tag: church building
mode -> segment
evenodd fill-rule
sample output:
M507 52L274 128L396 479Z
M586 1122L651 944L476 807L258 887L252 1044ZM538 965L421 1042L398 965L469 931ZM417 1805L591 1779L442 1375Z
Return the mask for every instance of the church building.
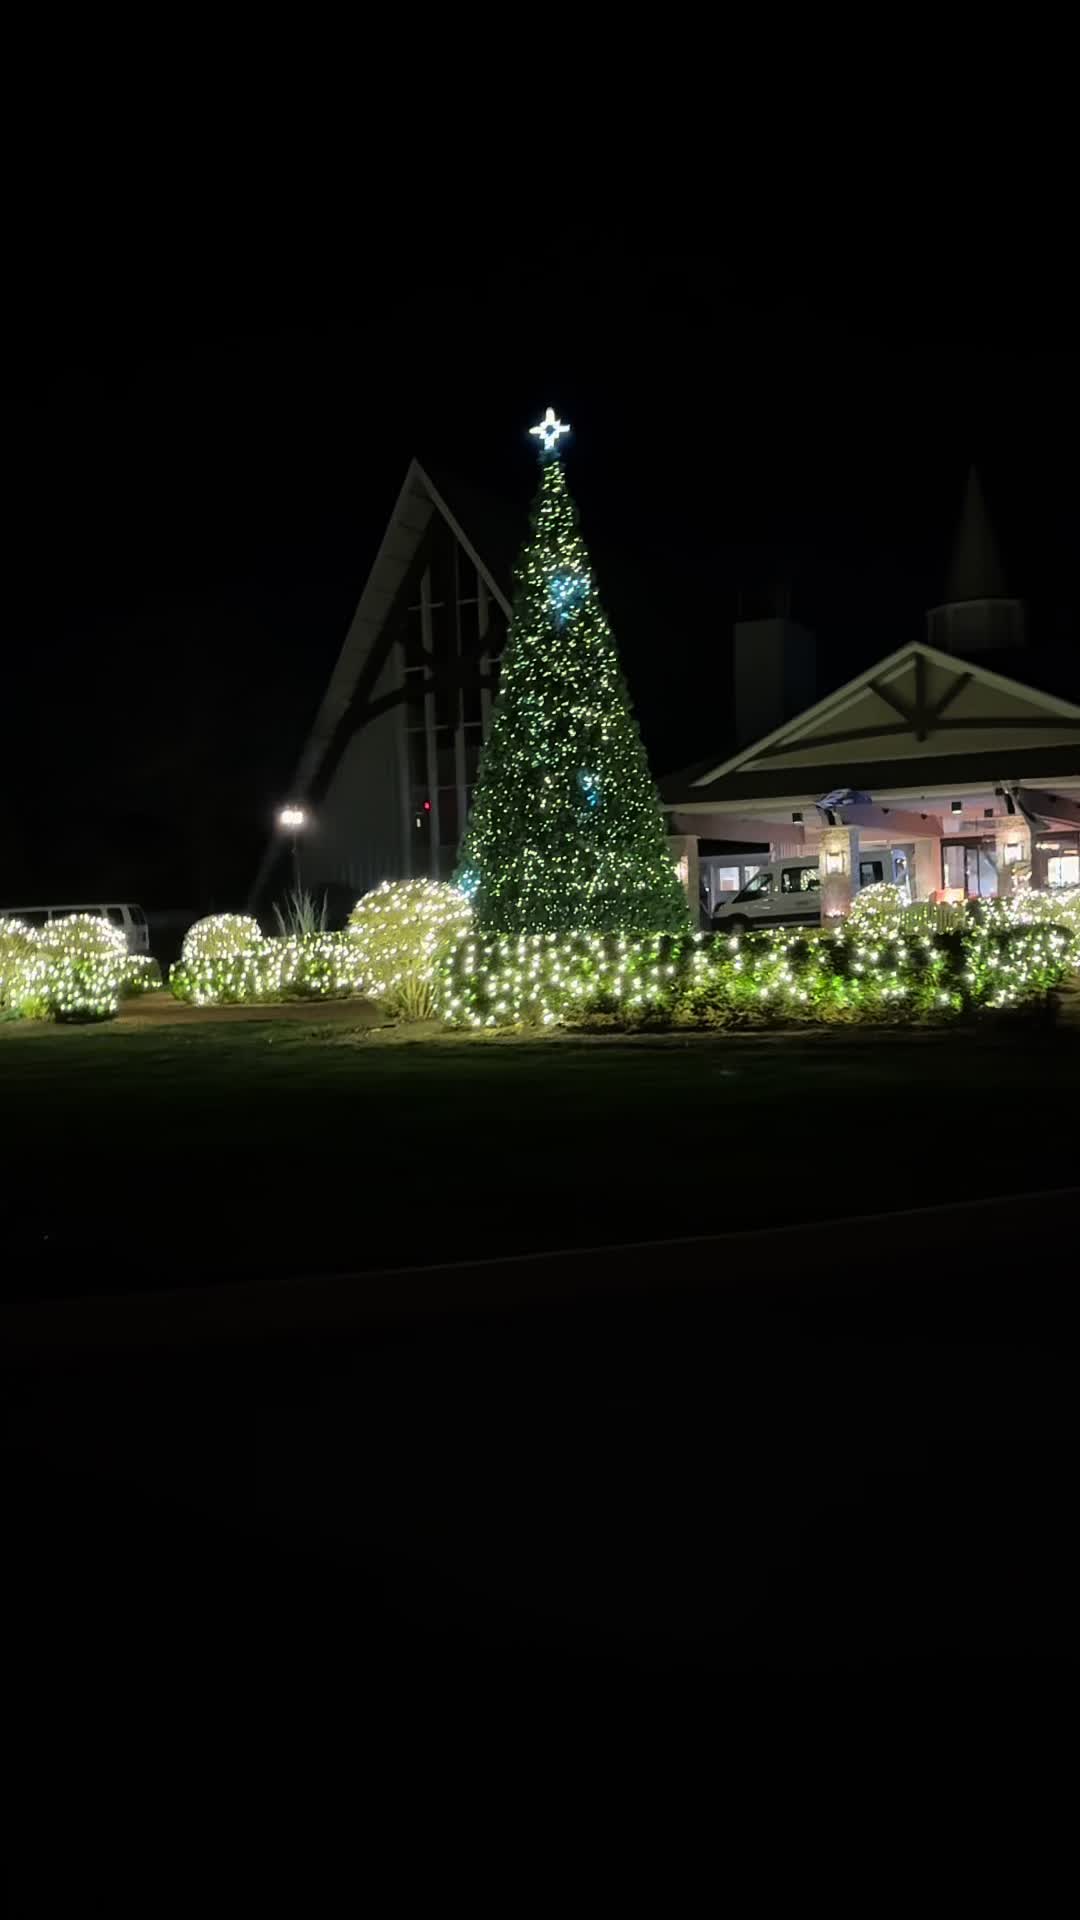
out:
M339 656L297 765L290 794L304 805L303 874L306 886L351 901L386 878L451 878L472 795L482 742L488 725L510 618L510 579L524 529L516 515L455 485L454 499L414 460L410 464ZM267 851L254 891L261 895L283 850L274 844Z

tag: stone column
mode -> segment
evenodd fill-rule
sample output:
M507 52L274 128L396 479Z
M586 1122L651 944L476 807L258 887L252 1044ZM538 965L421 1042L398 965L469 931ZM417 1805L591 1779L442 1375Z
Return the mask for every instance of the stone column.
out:
M928 901L932 893L942 887L941 840L935 837L915 840L912 876L912 895L914 901Z
M1029 873L1032 852L1030 827L1021 814L994 818L995 847L998 878L998 896L1005 899L1015 890L1019 868Z
M699 876L699 841L697 835L673 834L668 836L668 847L680 880L686 890L690 911L692 928L698 929L700 913Z
M826 924L848 914L858 887L859 831L857 826L823 827L820 845L820 872L822 923Z

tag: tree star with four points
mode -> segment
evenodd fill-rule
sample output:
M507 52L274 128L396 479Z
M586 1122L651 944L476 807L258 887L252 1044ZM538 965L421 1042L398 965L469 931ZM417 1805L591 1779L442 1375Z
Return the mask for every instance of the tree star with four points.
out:
M560 436L569 432L571 428L557 419L553 409L549 406L542 421L529 429L530 434L539 437L542 453L558 452L558 443Z

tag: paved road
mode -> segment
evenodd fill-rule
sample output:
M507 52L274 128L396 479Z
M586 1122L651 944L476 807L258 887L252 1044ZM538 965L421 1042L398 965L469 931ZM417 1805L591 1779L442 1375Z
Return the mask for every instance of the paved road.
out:
M72 1716L114 1735L123 1702L138 1701L175 1745L174 1716L192 1715L201 1752L229 1709L258 1742L319 1703L385 1766L389 1740L404 1739L409 1770L434 1724L459 1741L486 1710L510 1719L493 1749L511 1769L539 1711L559 1720L559 1783L589 1699L604 1727L683 1704L707 1742L745 1755L760 1736L768 1781L794 1722L818 1744L843 1701L869 1712L895 1745L898 1715L912 1714L919 1757L944 1708L967 1736L985 1714L994 1751L1054 1752L1080 1609L1074 1554L1075 1275L1068 1260L1080 1198L1077 1189L792 1229L465 1265L5 1309L0 1317L7 1452L5 1506L9 1635L51 1743ZM692 1736L656 1742L655 1753L698 1755ZM308 1734L289 1743L305 1762L324 1744ZM126 1743L145 1763L146 1733Z
M943 1290L989 1261L999 1277L1015 1263L1016 1285L1030 1295L1034 1288L1034 1256L1040 1247L1052 1292L1066 1285L1056 1250L1070 1244L1080 1208L1080 1186L746 1232L393 1269L296 1277L8 1305L0 1309L0 1346L10 1358L60 1347L90 1354L112 1349L230 1344L271 1337L336 1337L427 1317L609 1300L615 1310L620 1296L750 1297L757 1304L815 1295L824 1285L831 1299L863 1300L910 1278L913 1287L936 1275Z

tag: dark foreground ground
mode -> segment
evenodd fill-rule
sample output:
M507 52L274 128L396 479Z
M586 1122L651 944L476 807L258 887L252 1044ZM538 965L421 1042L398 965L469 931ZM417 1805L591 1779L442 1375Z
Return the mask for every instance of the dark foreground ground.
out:
M92 1030L0 1025L0 1208L6 1297L158 1286L281 1272L344 1270L740 1229L1069 1184L1080 1161L1080 1033L1031 1023L962 1035L937 1033L525 1041L446 1036L417 1040L371 1030L369 1009L341 1017L201 1021L160 1025L151 1015Z
M367 1848L371 1773L417 1827L434 1800L464 1794L489 1846L494 1772L554 1836L571 1779L600 1803L621 1768L692 1777L719 1819L730 1768L772 1805L793 1768L809 1796L827 1767L924 1783L941 1766L961 1791L975 1761L1038 1769L1072 1720L1079 1593L1075 1569L1077 1056L1034 1030L1017 1042L886 1041L874 1049L796 1042L609 1048L289 1043L245 1034L54 1033L0 1046L7 1119L6 1244L23 1248L1 1318L9 1486L5 1534L16 1681L37 1739L100 1762L103 1731L139 1764L146 1790L198 1840L192 1797L232 1811L262 1768L330 1777ZM412 1274L333 1273L349 1256L367 1265L717 1228L749 1230L715 1241ZM30 1217L40 1205L62 1252L42 1258ZM872 1216L760 1236L763 1227L859 1212ZM147 1283L175 1275L181 1288L155 1301ZM92 1304L92 1274L121 1297ZM962 1205L903 1216L928 1198Z

